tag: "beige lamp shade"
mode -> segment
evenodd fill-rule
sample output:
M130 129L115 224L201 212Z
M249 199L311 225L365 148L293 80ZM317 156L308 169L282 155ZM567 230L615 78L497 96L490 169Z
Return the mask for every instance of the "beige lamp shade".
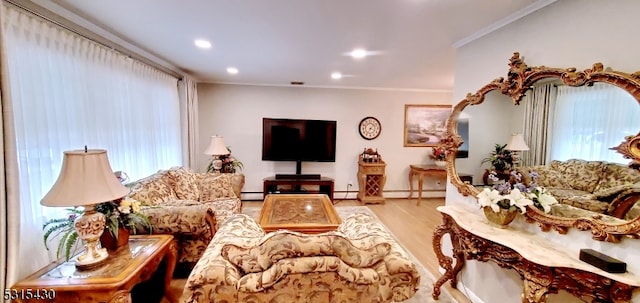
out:
M230 152L227 148L225 144L222 136L216 136L211 136L211 140L209 145L205 151L204 154L209 155L225 155L230 154Z
M94 149L96 150L83 150L65 151L63 161L61 172L57 180L51 189L41 200L41 205L59 207L89 205L109 201L123 197L129 193L129 189L121 184L112 170L109 163L106 150Z
M514 133L511 137L511 138L506 147L507 150L516 151L528 151L529 149L528 145L526 143L522 134L520 133Z

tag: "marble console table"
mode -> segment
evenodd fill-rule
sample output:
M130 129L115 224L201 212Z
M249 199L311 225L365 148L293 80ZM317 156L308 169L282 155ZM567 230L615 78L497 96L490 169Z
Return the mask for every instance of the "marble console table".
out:
M628 272L619 274L608 273L580 260L578 251L570 251L548 240L531 233L513 228L499 228L489 224L479 212L459 206L448 205L437 208L443 217L443 223L434 230L433 247L441 267L445 269L443 276L434 283L433 298L437 299L440 294L440 287L449 280L454 289L457 285L457 275L463 268L466 260L493 261L501 267L515 270L523 280L522 303L545 302L548 294L564 290L579 298L593 302L631 302L632 292L640 286L640 275ZM442 236L449 234L453 248L453 256L456 260L454 265L453 259L442 252Z

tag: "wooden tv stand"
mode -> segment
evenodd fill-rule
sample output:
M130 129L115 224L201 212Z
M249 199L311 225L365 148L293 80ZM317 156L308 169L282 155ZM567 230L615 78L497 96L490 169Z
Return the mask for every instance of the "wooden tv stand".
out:
M277 178L273 176L263 179L263 196L265 197L269 194L326 194L333 202L334 185L334 181L332 178L324 177L320 177L319 179L291 178Z

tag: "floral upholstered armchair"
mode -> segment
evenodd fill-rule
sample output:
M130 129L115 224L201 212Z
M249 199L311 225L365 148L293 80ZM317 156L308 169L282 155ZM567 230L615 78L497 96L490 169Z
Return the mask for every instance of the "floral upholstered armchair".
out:
M416 266L384 227L368 215L359 213L347 217L336 231L312 235L285 230L281 230L267 234L254 219L242 214L230 217L222 225L189 276L181 299L182 303L231 302L399 302L412 298L421 280Z
M240 174L227 174L197 173L182 167L174 167L168 170L162 170L146 178L134 182L131 186L132 190L129 196L143 203L142 213L148 216L153 228L153 233L160 234L171 234L177 239L179 251L178 258L179 263L195 264L199 259L212 238L218 225L228 217L241 212L241 202L239 195L244 182L244 176Z

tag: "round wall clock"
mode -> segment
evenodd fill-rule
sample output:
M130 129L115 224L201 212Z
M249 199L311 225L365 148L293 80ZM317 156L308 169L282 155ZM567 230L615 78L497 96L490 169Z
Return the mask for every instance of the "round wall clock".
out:
M363 138L368 140L372 140L376 138L380 135L381 129L381 125L378 119L374 117L365 117L360 121L359 126L359 133Z

